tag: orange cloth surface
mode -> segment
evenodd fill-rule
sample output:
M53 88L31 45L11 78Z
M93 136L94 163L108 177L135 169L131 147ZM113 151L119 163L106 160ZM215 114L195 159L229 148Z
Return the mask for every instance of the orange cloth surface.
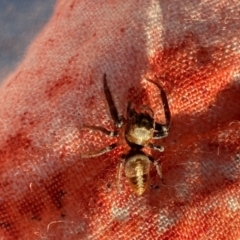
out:
M186 1L129 0L109 1L59 0L52 18L28 50L25 58L16 71L9 76L1 86L0 99L0 239L47 239L51 240L94 239L171 239L240 239L240 71L239 62L240 0ZM78 157L83 153L94 151L117 141L98 132L81 129L83 124L98 125L114 129L103 90L103 73L107 74L108 84L119 112L125 116L128 101L133 101L136 106L146 104L154 110L156 122L163 122L163 111L158 89L144 79L149 78L161 84L167 92L172 116L172 123L169 136L156 142L165 147L164 153L150 152L161 165L165 184L161 183L153 167L150 174L150 185L160 188L149 187L141 197L133 193L124 175L121 182L121 192L117 193L116 176L119 160L125 148L124 144L101 157L82 159Z

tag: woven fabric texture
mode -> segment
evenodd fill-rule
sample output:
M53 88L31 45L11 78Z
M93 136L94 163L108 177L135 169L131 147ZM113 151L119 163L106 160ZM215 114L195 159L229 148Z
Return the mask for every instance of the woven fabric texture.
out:
M30 46L22 63L3 83L0 90L0 239L28 240L122 239L126 240L157 239L212 239L235 240L240 238L240 64L239 56L240 50L240 0L214 0L208 1L182 0L131 0L111 1L59 0L50 21ZM84 124L102 126L110 130L114 128L103 90L103 76L106 72L108 84L119 112L125 116L128 101L132 101L135 106L148 105L155 113L154 117L157 122L164 122L163 108L158 89L145 79L150 79L162 85L167 94L172 116L171 130L168 137L155 143L164 146L165 151L160 153L146 149L162 166L164 184L160 181L155 169L151 167L149 187L142 196L136 196L123 173L121 181L121 192L117 191L116 177L120 157L127 148L124 142L110 152L95 158L80 158L82 154L96 151L118 141L97 131L82 128Z

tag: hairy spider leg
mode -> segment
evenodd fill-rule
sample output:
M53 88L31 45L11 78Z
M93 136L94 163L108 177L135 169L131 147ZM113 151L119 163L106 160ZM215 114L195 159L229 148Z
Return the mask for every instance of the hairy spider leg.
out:
M120 128L123 124L124 123L123 116L119 115L113 100L111 92L107 84L106 73L104 73L103 78L104 87L104 91L108 105L111 116L116 127Z
M162 146L156 145L152 143L148 143L148 145L147 146L152 149L157 151L162 152L164 151L164 147Z
M132 117L134 113L134 110L131 108L132 104L131 102L128 102L127 109L127 117L128 119Z
M115 105L109 88L107 84L106 74L104 73L103 77L104 91L105 95L108 105L111 116L114 123L117 128L119 128L123 125L124 121L123 117L118 115L118 113ZM100 131L105 134L111 137L115 137L118 136L118 131L110 131L103 127L99 126L87 125L83 125L83 128L88 128L88 129ZM108 152L118 146L117 144L112 144L96 152L87 154L81 155L81 158L96 157Z
M164 124L162 124L155 122L155 130L154 134L153 139L159 139L167 137L169 132L171 121L171 114L168 102L166 93L162 87L160 85L153 81L149 79L146 80L156 85L160 91L160 94L164 109L164 113L166 121L166 123Z
M104 148L99 150L100 151L93 152L95 153L91 152L86 154L81 155L81 159L82 158L97 157L112 150L118 146L116 143L114 143ZM115 137L118 136L118 131L110 131L103 127L99 126L83 125L83 130L84 128L88 129L100 131L105 134L111 137Z
M120 134L119 133L118 131L110 131L105 128L101 126L85 125L83 125L83 128L87 128L88 129L100 131L105 134L111 137L116 137Z
M124 156L123 154L122 156L119 163L117 173L117 191L120 192L121 192L121 180L123 168L126 158L125 154Z
M153 164L154 165L158 175L159 175L159 179L160 178L162 183L164 183L163 178L162 172L162 168L161 164L157 164L159 163L152 157L148 155L146 156L148 156L150 160Z
M92 153L90 152L86 154L81 155L80 157L83 158L88 158L97 157L102 155L108 152L109 152L118 146L119 145L115 143L113 144L112 144L104 148L99 150L99 151Z

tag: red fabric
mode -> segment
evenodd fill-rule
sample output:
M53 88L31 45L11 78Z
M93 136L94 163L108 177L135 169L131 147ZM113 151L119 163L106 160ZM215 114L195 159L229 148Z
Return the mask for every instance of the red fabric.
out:
M128 1L92 1L60 0L50 21L28 50L25 58L18 68L3 84L0 91L0 156L1 162L0 173L0 239L169 239L239 239L240 207L240 165L239 161L240 123L239 34L240 24L239 17L240 5L238 0L229 2L224 0L202 1L160 1L154 0ZM122 192L118 195L116 185L116 174L120 156L124 150L124 145L109 153L93 159L83 159L79 157L83 152L96 150L115 141L97 132L80 129L83 124L102 125L112 130L113 127L103 90L103 73L107 74L108 82L119 112L125 114L127 102L132 99L137 106L144 102L154 109L156 121L162 121L163 115L159 94L156 88L143 79L149 78L161 84L167 92L172 115L172 124L169 137L158 142L166 147L163 153L151 153L163 167L163 175L166 185L160 184L159 189L148 189L143 196L136 196L130 188L126 178L122 176ZM158 184L159 180L154 168L151 172L151 185Z

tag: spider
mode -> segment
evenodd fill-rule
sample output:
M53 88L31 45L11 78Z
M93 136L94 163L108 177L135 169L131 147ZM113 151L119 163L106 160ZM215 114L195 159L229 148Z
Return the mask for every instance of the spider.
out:
M151 155L146 154L143 150L144 146L160 152L164 152L164 147L156 145L151 141L155 139L159 139L167 137L169 132L171 119L171 115L166 94L162 87L155 82L149 79L146 80L157 86L160 91L160 96L163 103L164 111L166 122L165 124L161 124L154 121L154 113L152 109L145 105L144 104L141 108L145 110L139 113L133 108L131 102L128 103L127 110L127 114L126 118L118 114L111 92L107 84L106 74L103 75L103 83L105 96L107 101L110 113L115 126L115 131L110 131L101 126L84 125L83 128L86 128L99 131L111 137L121 137L121 132L123 132L124 138L130 149L127 153L122 155L118 168L117 179L117 185L119 190L122 169L124 166L125 174L133 191L138 195L142 195L145 191L148 185L150 168L150 164L153 163L161 180L163 181L161 167ZM99 156L112 150L118 146L118 144L114 143L92 154L82 155L82 158Z

